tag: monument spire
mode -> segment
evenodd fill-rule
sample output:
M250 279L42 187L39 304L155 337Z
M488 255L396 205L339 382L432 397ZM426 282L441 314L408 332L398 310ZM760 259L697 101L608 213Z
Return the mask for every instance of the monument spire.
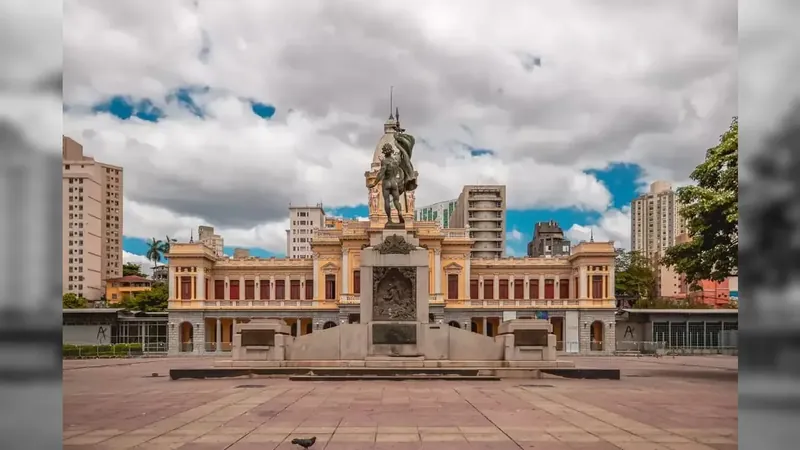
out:
M389 120L394 120L395 118L393 115L393 86L390 86L390 113Z

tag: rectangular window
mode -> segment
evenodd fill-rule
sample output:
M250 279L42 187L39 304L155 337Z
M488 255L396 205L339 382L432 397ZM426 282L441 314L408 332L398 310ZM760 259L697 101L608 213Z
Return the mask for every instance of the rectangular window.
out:
M548 279L546 280L545 281L545 299L553 299L555 295L555 281L552 279Z
M473 280L470 280L470 299L478 299L479 297L479 280L475 279L471 279Z
M591 277L592 291L592 299L600 299L604 298L602 286L603 282L601 275L594 275Z
M457 300L459 297L459 278L458 274L447 274L447 289L448 299L453 300Z
M270 295L270 281L268 280L262 280L259 285L260 293L260 299L263 300L271 300Z
M275 294L276 300L284 300L286 299L285 294L286 294L285 290L286 288L285 284L285 280L276 280L275 283Z
M569 291L570 287L570 284L569 279L560 279L559 282L559 297L562 299L566 299L570 297Z
M355 270L353 273L353 288L352 290L354 294L360 294L360 286L361 282L360 275L360 270Z
M186 300L191 299L191 282L190 278L186 277L181 277L181 299Z
M524 281L522 280L515 280L514 283L514 298L517 299L523 299L524 297Z
M325 275L325 300L335 300L336 292L336 284L335 275L331 274L327 274L329 275Z
M229 282L230 286L230 299L233 300L239 300L240 298L240 291L239 293L240 288L239 284L240 284L238 280L232 280Z
M314 299L314 295L313 282L306 279L305 284L305 299L308 300L312 300Z
M220 300L225 298L224 295L224 280L215 280L214 283L214 297L212 298Z
M246 280L245 283L245 300L254 300L255 298L255 280Z
M530 280L529 285L529 298L532 299L539 299L539 284L538 280Z
M494 281L493 279L491 280L484 280L484 299L494 299Z
M509 280L505 279L501 279L500 281L499 279L499 298L502 299L508 299L509 295Z
M295 300L299 300L300 298L300 280L290 280L290 299Z

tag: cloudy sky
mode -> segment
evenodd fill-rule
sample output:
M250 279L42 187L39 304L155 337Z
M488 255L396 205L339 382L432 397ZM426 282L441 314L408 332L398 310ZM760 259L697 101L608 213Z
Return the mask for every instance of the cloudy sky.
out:
M290 2L238 1L235 8L227 2L195 0L161 2L66 0L64 14L64 133L82 143L90 156L125 168L124 245L130 259L145 252L144 239L168 235L184 239L201 223L216 226L228 246L249 247L264 255L284 253L288 205L322 202L330 213L347 217L364 217L367 195L363 179L389 110L389 86L393 86L404 126L419 139L413 158L420 175L417 205L455 198L464 184L497 183L507 184L509 254L523 255L535 221L556 219L574 240L586 239L592 227L596 239L610 239L623 248L629 246L629 203L651 180L664 179L681 185L737 113L737 4L727 0L638 2L631 0L595 2L507 0L500 9L494 1L425 2L317 1Z

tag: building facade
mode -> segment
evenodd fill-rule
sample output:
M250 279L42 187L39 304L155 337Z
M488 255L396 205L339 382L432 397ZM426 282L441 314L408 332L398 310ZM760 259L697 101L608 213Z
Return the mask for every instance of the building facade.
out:
M452 228L468 228L469 237L474 241L471 252L473 258L503 258L506 254L506 188L502 185L466 185L457 199L457 205L451 218Z
M541 257L570 256L571 244L569 240L565 239L564 233L561 227L553 220L546 222L540 222L535 224L532 240L528 243L527 255L530 257Z
M119 303L128 298L132 298L138 292L148 291L152 288L153 280L134 275L124 276L124 277L109 279L106 282L106 287L105 294L106 298L109 303Z
M368 189L369 220L343 220L334 227L314 230L309 243L310 258L267 258L221 259L205 246L191 243L173 243L169 255L169 328L170 350L176 352L211 353L230 351L234 324L257 318L278 318L287 322L293 335L302 335L341 324L359 322L361 280L360 261L361 249L369 245L369 234L384 229L387 219L382 207L381 186ZM429 290L430 320L494 337L501 322L515 318L545 318L552 322L560 351L573 352L613 352L615 339L614 250L612 242L580 243L568 257L538 258L501 258L499 252L473 253L476 241L466 229L443 229L435 222L414 220L414 195L412 191L408 196L409 211L403 211L406 229L413 231L429 254ZM398 124L392 117L386 124L369 169L365 174L368 185L374 180L380 167L380 150L384 143L393 143ZM490 212L497 213L497 201L504 208L504 191L494 187L494 194L488 194L480 189L465 189L465 201L481 202L475 195L492 195ZM484 211L476 206L474 212Z
M62 256L63 260L62 279L64 293L72 292L94 302L104 295L106 280L120 277L122 272L123 198L123 171L121 167L98 162L83 154L83 146L64 135L62 153Z
M686 222L681 217L679 212L680 208L677 196L671 185L663 180L652 183L648 192L632 201L631 208L631 249L645 256L654 263L664 256L666 250L677 243L680 235L686 233ZM675 297L680 295L681 287L680 276L673 269L663 266L657 266L657 287L658 295L662 297Z
M319 229L325 227L326 221L326 216L322 204L318 204L314 206L289 206L289 212L290 228L287 232L287 247L286 254L289 259L308 259L312 257L311 243L314 232Z
M198 226L198 241L212 249L218 257L224 257L224 240L221 235L215 234L213 226Z
M437 223L442 228L451 228L452 224L451 218L457 206L457 200L449 200L418 208L415 212L415 221L431 221Z

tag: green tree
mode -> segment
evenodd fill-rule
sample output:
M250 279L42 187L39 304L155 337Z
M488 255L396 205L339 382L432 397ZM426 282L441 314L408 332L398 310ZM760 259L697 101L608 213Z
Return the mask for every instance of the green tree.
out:
M148 242L148 250L146 254L147 259L152 261L154 265L153 267L157 267L158 263L162 258L164 253L163 249L164 247L164 243L156 238L152 238L152 240Z
M131 311L140 311L149 312L166 311L168 306L168 286L164 283L158 282L153 284L151 290L138 292L134 296L124 298L119 305L124 308Z
M88 303L86 299L73 293L64 293L62 299L63 309L73 309L86 308L88 307Z
M123 265L122 272L123 276L135 276L146 277L141 271L141 265L139 264L129 262Z
M689 241L675 245L669 248L661 262L685 276L686 281L690 284L707 279L721 282L738 269L738 119L734 118L728 131L723 134L718 145L707 150L705 161L696 167L690 177L698 184L679 188L677 194L681 207L681 215L687 222Z
M656 292L656 274L648 259L638 252L634 251L630 251L618 250L615 262L615 293L618 298L627 300L632 303L638 305L640 302L655 298Z

